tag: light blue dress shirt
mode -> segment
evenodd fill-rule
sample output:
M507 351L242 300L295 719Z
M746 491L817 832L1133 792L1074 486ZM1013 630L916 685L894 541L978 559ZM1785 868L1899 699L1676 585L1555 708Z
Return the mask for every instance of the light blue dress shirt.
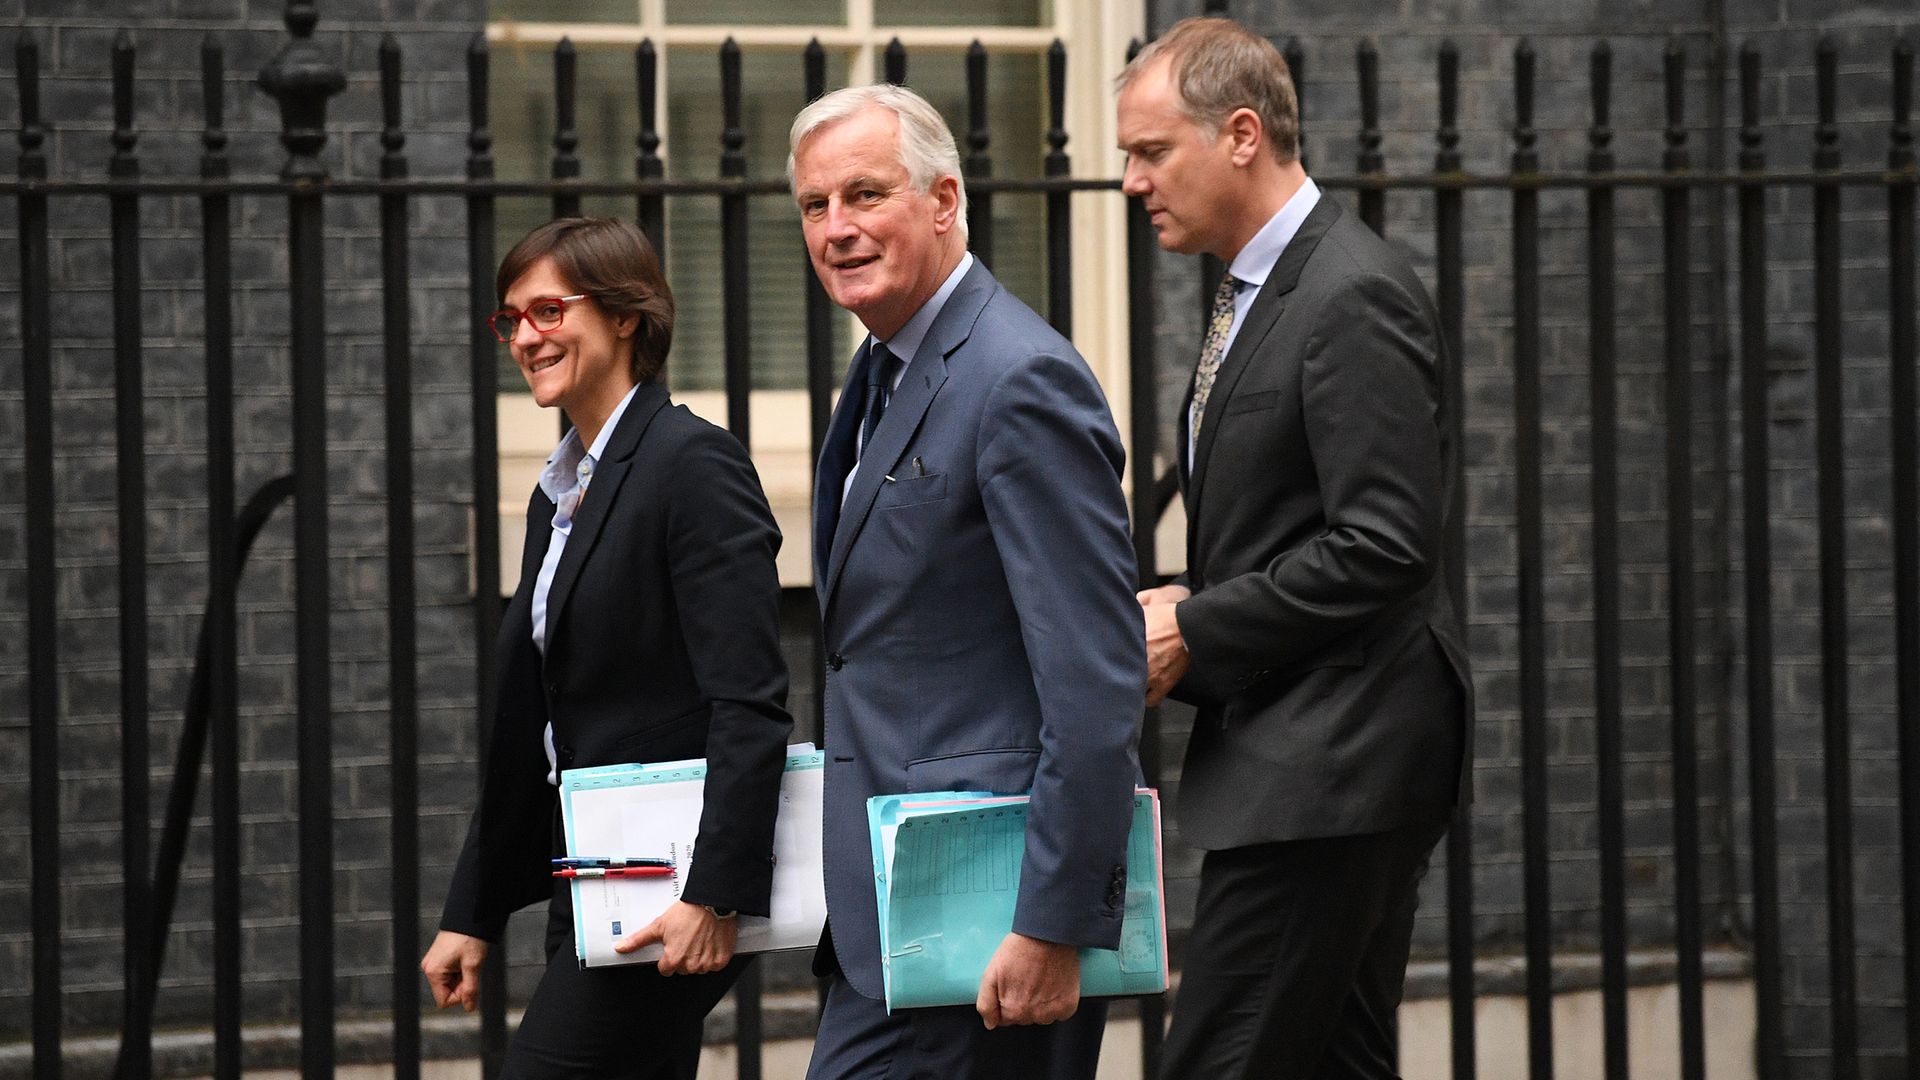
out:
M637 390L637 386L628 391L609 416L590 448L583 448L577 429L570 429L549 458L539 478L540 489L556 506L546 552L536 580L531 600L532 641L544 659L546 651L548 598L557 568L566 547L578 506L590 485L594 467L603 455L611 435ZM557 756L550 722L543 733L544 750L549 764L548 783L558 785Z

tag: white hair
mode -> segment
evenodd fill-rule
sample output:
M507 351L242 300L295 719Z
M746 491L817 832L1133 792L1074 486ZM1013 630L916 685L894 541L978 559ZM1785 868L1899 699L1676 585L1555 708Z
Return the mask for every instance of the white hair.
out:
M912 188L925 195L939 178L953 176L958 188L957 223L963 239L967 234L967 196L955 139L941 115L926 99L910 89L887 82L869 85L842 88L823 95L802 109L791 125L786 171L790 189L795 185L795 151L806 138L825 127L847 120L873 106L893 111L899 122L898 148L900 164L907 170Z

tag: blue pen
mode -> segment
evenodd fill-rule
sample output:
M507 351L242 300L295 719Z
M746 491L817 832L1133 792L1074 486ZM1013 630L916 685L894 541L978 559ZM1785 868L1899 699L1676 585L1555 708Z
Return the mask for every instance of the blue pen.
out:
M555 866L576 869L607 869L629 867L658 867L673 868L676 864L670 859L647 857L601 857L572 856L551 859Z

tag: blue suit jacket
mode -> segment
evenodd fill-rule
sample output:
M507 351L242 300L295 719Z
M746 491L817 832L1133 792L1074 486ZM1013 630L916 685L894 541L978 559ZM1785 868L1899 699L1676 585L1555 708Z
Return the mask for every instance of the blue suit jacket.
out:
M864 804L873 794L962 789L1033 793L1014 930L1036 938L1083 947L1117 947L1123 904L1124 866L1145 681L1144 637L1121 477L1125 456L1102 390L1074 348L976 262L952 293L905 372L844 502L840 503L869 356L861 349L830 427L815 486L815 562L828 660L824 675L827 752L824 837L831 934L841 970L860 994L882 997L874 883Z

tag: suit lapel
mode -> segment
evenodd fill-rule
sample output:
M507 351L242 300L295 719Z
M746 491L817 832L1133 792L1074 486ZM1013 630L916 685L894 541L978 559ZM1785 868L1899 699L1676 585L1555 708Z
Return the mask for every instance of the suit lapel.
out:
M1204 494L1211 449L1234 388L1285 309L1288 296L1295 289L1308 260L1333 223L1342 216L1341 206L1324 193L1286 246L1242 324L1218 371L1209 397L1207 412L1195 447L1186 496L1190 561L1200 503Z
M823 599L823 612L830 603L850 547L863 526L887 474L893 469L947 377L947 358L966 342L986 303L999 284L978 260L950 295L915 354L870 443L861 456L861 463L841 511L842 519L834 533Z
M652 383L640 385L610 439L603 460L597 463L586 494L582 499L548 593L546 656L554 656L557 628L585 561L592 550L622 484L631 468L633 454L652 419L669 400L664 384Z
M854 460L862 395L854 389L865 386L870 358L870 343L864 342L849 366L838 404L833 413L816 467L813 547L814 579L820 595L824 600L830 552L842 506L841 494Z

